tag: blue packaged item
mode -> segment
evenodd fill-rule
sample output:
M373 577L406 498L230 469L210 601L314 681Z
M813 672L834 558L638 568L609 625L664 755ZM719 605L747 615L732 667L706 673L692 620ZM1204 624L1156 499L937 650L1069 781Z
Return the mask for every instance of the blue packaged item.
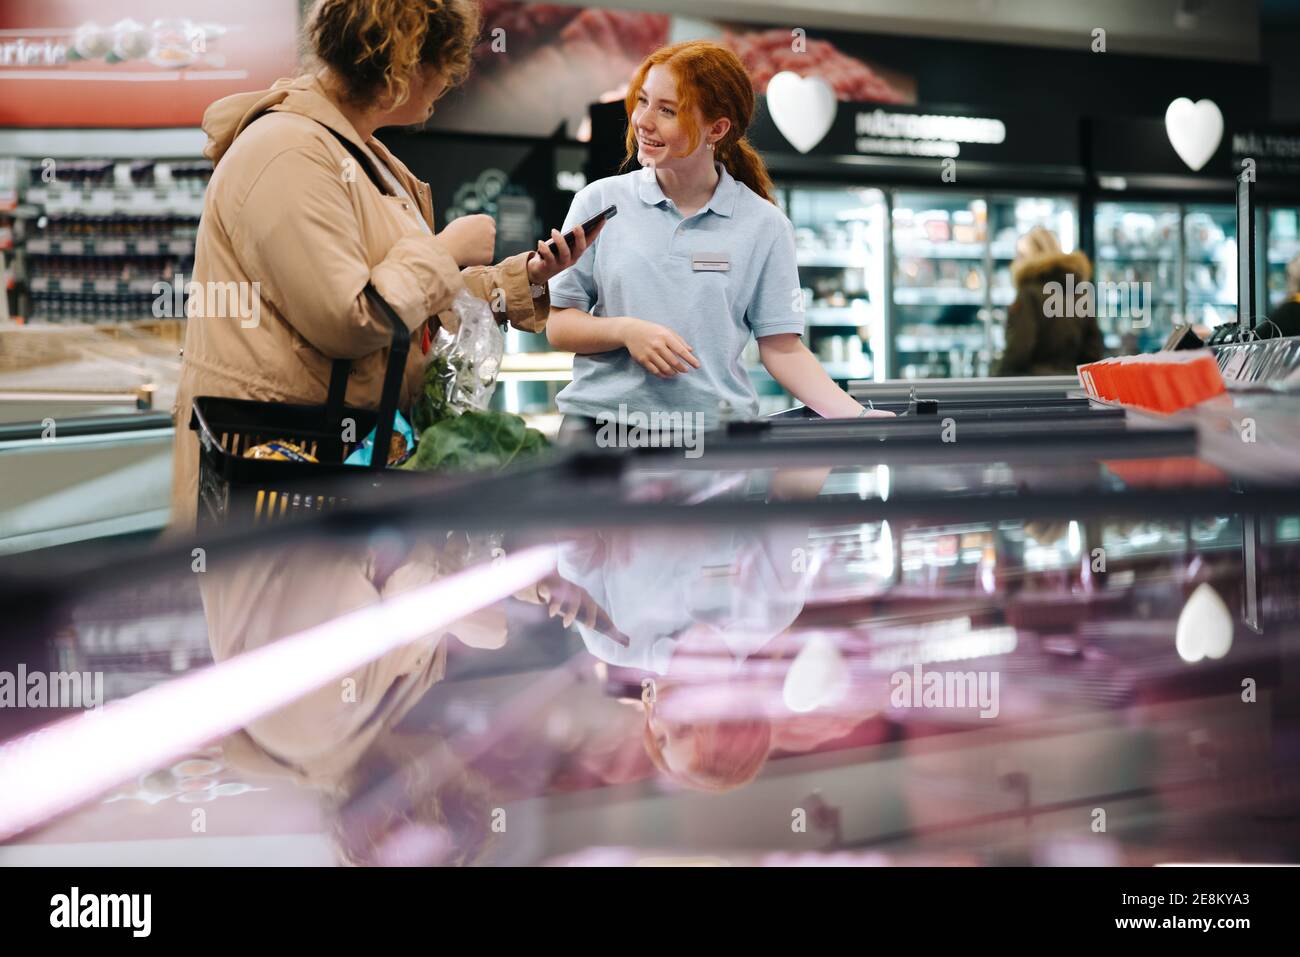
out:
M403 461L413 453L415 445L413 430L406 420L399 411L395 413L392 436L402 436L406 443L406 448L400 457L389 463L392 467ZM345 464L366 466L370 465L375 433L373 428L357 447L345 460Z

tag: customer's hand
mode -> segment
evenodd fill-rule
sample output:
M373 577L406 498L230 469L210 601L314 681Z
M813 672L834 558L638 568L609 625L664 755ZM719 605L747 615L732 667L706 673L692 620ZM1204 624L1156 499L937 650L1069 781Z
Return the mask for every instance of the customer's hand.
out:
M527 264L529 280L534 284L542 285L576 262L595 239L604 224L604 220L594 228L588 237L580 224L574 228L574 240L572 244L567 243L559 230L552 229L551 238L555 243L558 253L553 254L545 241L539 241L537 250L533 253Z
M634 360L653 375L666 379L702 366L692 349L678 334L665 326L631 317L622 317L625 330L623 336L625 345Z
M492 217L485 214L474 214L457 218L446 225L437 237L461 268L491 264L494 255L496 226Z

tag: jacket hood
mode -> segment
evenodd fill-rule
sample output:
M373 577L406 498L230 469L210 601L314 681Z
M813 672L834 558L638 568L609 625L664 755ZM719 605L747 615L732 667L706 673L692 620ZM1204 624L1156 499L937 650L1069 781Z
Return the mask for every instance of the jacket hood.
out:
M295 78L281 78L268 90L234 94L215 101L206 109L201 126L209 138L203 153L215 166L229 149L233 142L254 119L268 111L286 111L305 116L318 122L360 146L364 144L353 127L328 97L315 75L306 74Z
M1011 270L1013 283L1018 286L1030 281L1036 281L1041 277L1051 274L1074 274L1076 283L1090 280L1092 272L1091 264L1086 255L1079 251L1075 252L1039 255L1015 260L1011 265Z

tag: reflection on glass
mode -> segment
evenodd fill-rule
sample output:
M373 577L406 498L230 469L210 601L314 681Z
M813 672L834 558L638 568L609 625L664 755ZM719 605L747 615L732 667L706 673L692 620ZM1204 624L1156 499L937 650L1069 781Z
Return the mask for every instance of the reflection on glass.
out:
M1296 725L1286 709L1238 702L1243 675L1278 702L1291 692L1285 667L1300 641L1300 519L1264 515L1258 558L1264 633L1237 636L1245 589L1240 519L1233 515L1029 514L958 523L900 505L918 492L999 495L1013 512L1025 489L1116 488L1096 461L1065 476L998 461L954 469L871 462L855 467L684 473L631 469L616 481L640 511L621 524L571 526L543 515L498 532L406 530L336 541L336 533L210 563L203 579L182 567L71 600L42 621L7 626L0 680L17 666L103 671L109 705L187 686L192 677L235 674L267 655L290 655L303 635L325 635L330 653L365 651L341 678L316 675L324 651L249 673L220 696L184 697L166 720L108 742L99 750L116 762L152 757L67 813L0 843L0 864L48 862L73 847L80 860L152 863L161 841L189 863L262 863L271 840L285 864L416 864L642 862L863 863L858 847L878 847L876 863L1151 863L1163 860L1287 859L1288 795L1274 788ZM1150 795L1143 816L1110 832L1102 852L1077 849L1078 821L1114 794ZM52 791L80 786L93 764L46 766L36 784ZM60 715L0 708L0 741ZM502 577L543 547L560 559L520 584ZM149 748L231 720L233 732L160 754ZM774 499L832 508L798 523L772 518ZM0 751L0 813L16 804L5 776L11 750ZM691 502L755 510L699 517ZM189 830L200 810L217 842ZM248 712L250 702L279 693L273 708ZM872 509L891 485L887 522ZM791 808L806 812L805 830L791 829ZM473 580L497 589L470 601ZM396 642L395 619L414 630ZM360 612L365 627L339 625Z
M1184 553L1190 545L1198 551L1207 551L1219 549L1236 549L1241 547L1241 526L1239 516L1224 516L1206 517L1200 516L1181 522L1132 520L1120 523L1105 523L1102 528L1102 544L1109 556L1128 557Z
M929 588L981 588L988 591L997 550L995 529L990 524L928 528L902 528L901 533L901 581Z
M822 564L822 552L811 547L807 526L771 526L755 530L725 529L684 534L679 530L598 531L578 537L561 548L557 573L590 600L594 611L577 617L576 627L588 651L602 663L642 675L645 749L655 767L679 786L709 791L731 790L755 778L766 762L772 746L772 693L765 690L766 661L786 663L780 694L804 712L838 703L845 694L847 677L833 645L813 644L788 661L789 649L768 650L803 612L809 582ZM769 486L771 498L813 498L820 490L828 470L793 470L774 473Z
M1232 644L1234 626L1230 611L1216 590L1207 583L1200 583L1191 594L1179 615L1176 628L1175 643L1179 655L1185 662L1196 663L1204 658L1221 659L1228 653Z
M1060 520L1056 521L1041 520L1025 523L1022 533L1024 566L1028 570L1041 571L1061 569L1071 566L1073 552L1070 539L1070 528L1077 523Z

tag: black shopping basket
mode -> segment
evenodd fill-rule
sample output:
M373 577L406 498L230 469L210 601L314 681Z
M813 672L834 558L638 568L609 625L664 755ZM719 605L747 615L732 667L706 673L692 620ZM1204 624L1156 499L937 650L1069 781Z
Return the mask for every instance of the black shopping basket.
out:
M410 345L410 335L403 321L370 283L364 293L391 326L392 342L378 410L357 409L343 405L351 364L346 358L334 361L325 405L299 405L204 396L194 397L189 427L199 433L200 461L198 496L198 524L236 520L254 522L278 521L318 513L348 501L340 492L339 477L348 476L374 487L395 478L400 481L412 478L412 473L386 468L394 417ZM286 440L302 447L317 459L316 463L244 458L247 449L271 440ZM345 465L343 460L373 428L376 432L370 466ZM344 442L344 428L347 418L353 421L356 442Z

